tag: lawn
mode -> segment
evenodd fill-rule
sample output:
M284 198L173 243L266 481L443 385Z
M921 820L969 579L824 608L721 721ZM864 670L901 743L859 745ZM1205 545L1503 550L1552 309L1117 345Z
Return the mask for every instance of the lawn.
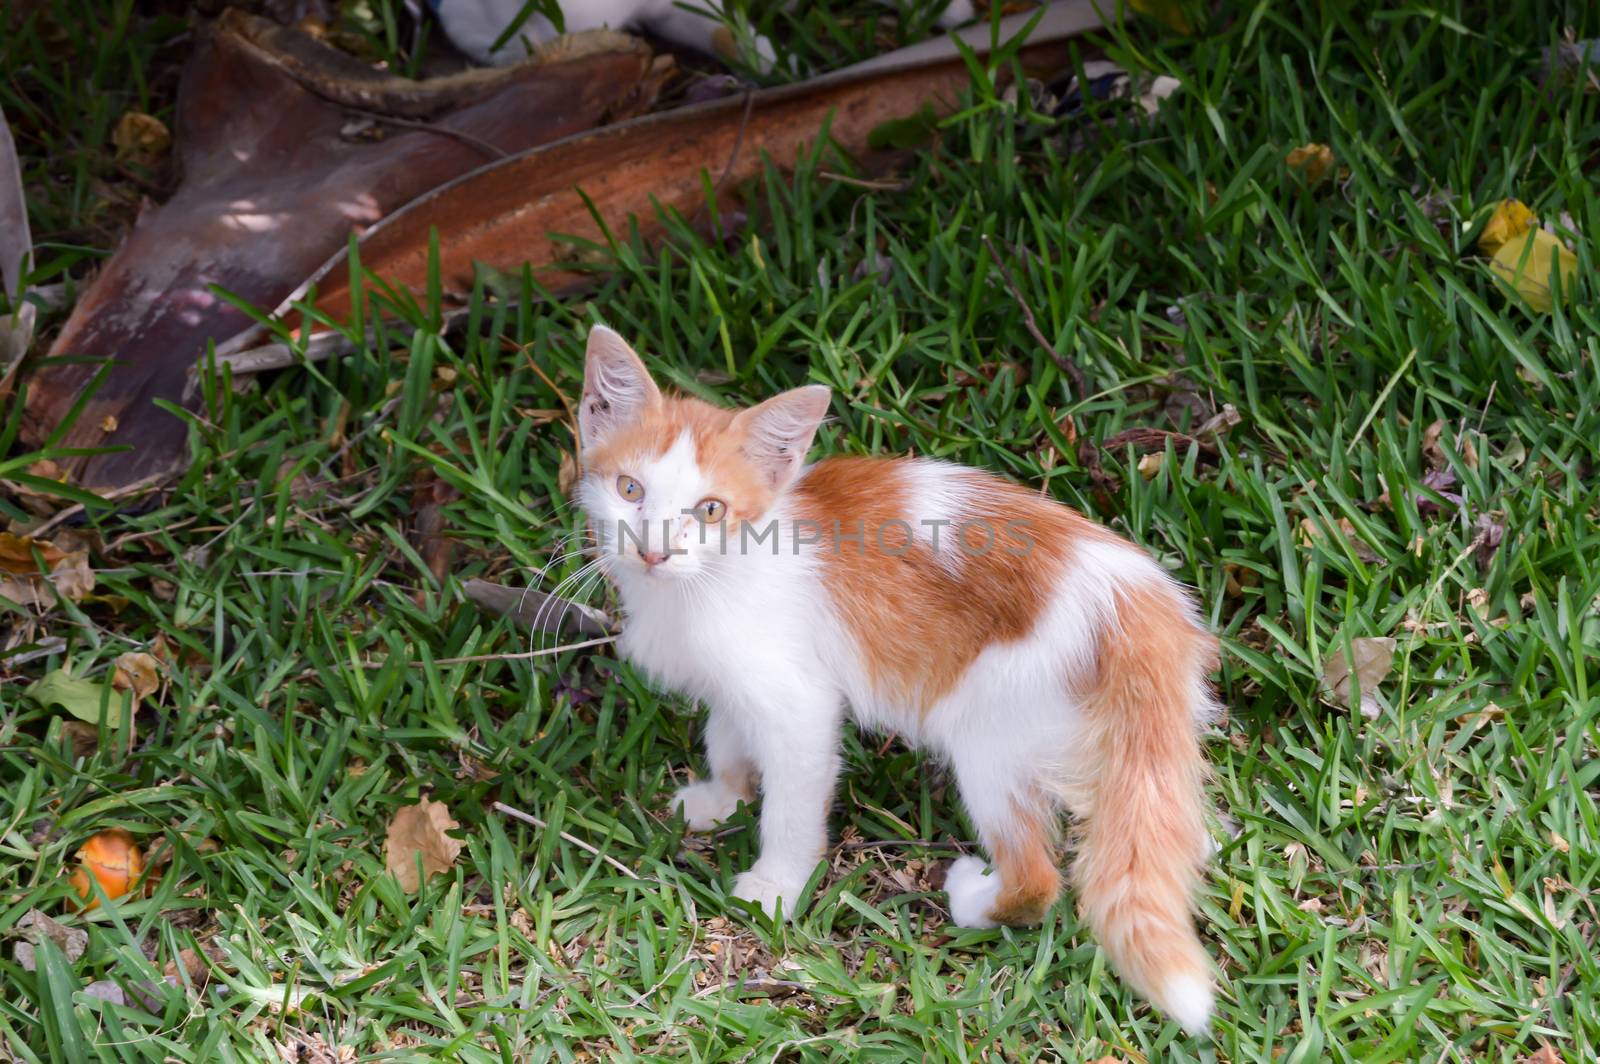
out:
M539 306L485 287L467 329L440 330L437 305L407 308L345 358L209 392L187 475L143 508L94 507L46 534L86 548L96 586L82 598L0 608L0 938L0 1057L21 1060L903 1060L1580 1062L1597 1058L1600 733L1600 314L1596 310L1600 93L1580 78L1541 83L1541 47L1600 34L1600 13L1582 4L1356 3L1225 3L1191 39L1143 19L1097 41L1113 59L1182 83L1155 115L1116 99L1055 119L988 86L890 181L854 182L828 153L750 189L748 212L711 241L677 224L666 247L614 246L586 299ZM817 453L921 453L967 462L1039 487L1134 539L1195 590L1225 649L1217 684L1228 715L1207 734L1219 850L1199 915L1222 981L1212 1034L1192 1039L1125 990L1065 900L1039 930L969 931L947 926L937 870L972 839L945 771L886 736L850 734L829 859L797 920L776 928L728 902L731 879L753 859L750 812L710 840L686 836L667 799L700 765L697 707L653 691L605 645L565 651L466 601L464 579L555 587L582 559L551 562L579 523L561 488L584 332L602 319L632 338L664 382L726 404L817 381L836 393ZM123 110L169 115L183 19L107 0L75 0L51 26L0 40L0 95L27 167L44 284L87 275L133 213L107 138ZM1578 283L1546 313L1497 280L1478 242L1496 203L1520 197L1577 252ZM73 915L66 875L89 836L117 827L169 860L147 894ZM829 0L779 36L807 69L843 65L912 30L869 2ZM397 810L426 798L448 808L463 846L452 866L409 895L385 868L384 840ZM161 678L127 725L121 691L98 728L82 729L28 686L58 668L105 686L127 652L156 656ZM10 940L35 908L89 933L76 961L47 946L26 971ZM1338 693L1324 672L1393 638L1392 670ZM0 489L0 518L16 533L37 524L16 484ZM1308 143L1331 149L1327 172L1285 158ZM130 988L117 1005L83 989L106 979ZM372 18L373 48L405 44Z

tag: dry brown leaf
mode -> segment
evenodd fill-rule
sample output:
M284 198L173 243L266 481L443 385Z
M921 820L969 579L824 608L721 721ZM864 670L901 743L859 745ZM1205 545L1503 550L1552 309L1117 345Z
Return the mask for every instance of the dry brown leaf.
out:
M1315 184L1328 174L1334 164L1335 158L1330 146L1318 143L1310 143L1291 150L1286 157L1284 162L1292 169L1299 170L1304 176L1308 184Z
M63 953L67 961L72 962L80 958L85 951L88 943L88 933L83 930L64 926L39 910L29 910L16 924L14 930L21 933L23 939L15 944L13 952L14 959L26 971L36 971L36 948L45 939L51 940Z
M1376 564L1385 560L1360 535L1349 518L1340 517L1336 525L1348 544L1352 553L1359 559L1368 564ZM1325 538L1322 525L1310 517L1301 519L1299 527L1299 538L1302 545L1309 547Z
M1360 695L1359 711L1363 717L1374 721L1382 712L1375 695L1379 685L1392 669L1396 640L1391 637L1361 637L1350 640L1350 654L1354 661L1353 668L1343 646L1336 645L1324 661L1322 681L1327 691L1334 700L1348 708L1358 708L1351 705L1353 675L1359 683Z
M112 137L116 155L120 159L139 159L151 161L165 154L171 145L171 134L166 125L153 116L135 111L123 113L116 126Z
M1445 452L1438 442L1446 424L1440 419L1430 424L1424 431L1421 444L1423 455L1431 469L1442 469L1447 466L1448 462Z
M22 577L0 576L0 597L23 607L37 608L52 605L55 599L45 588L43 581Z
M1570 852L1570 843L1562 836L1558 833L1552 830L1550 833L1551 844L1560 853L1565 854Z
M1225 594L1230 598L1242 597L1246 588L1260 587L1262 580L1260 573L1255 570L1237 563L1224 563L1225 581Z
M62 597L75 602L80 602L95 588L96 582L87 551L76 551L66 555L51 568L50 580Z
M427 877L450 870L463 846L461 841L450 836L446 832L460 827L443 803L425 799L417 804L398 809L391 821L385 845L386 866L408 893L415 893L420 887L416 856L420 853L423 874Z
M39 574L39 566L34 557L34 550L37 549L47 566L54 566L66 556L65 552L48 542L35 540L26 536L18 536L9 532L2 532L0 536L0 570L27 575Z
M303 1033L294 1040L277 1044L277 1049L285 1064L354 1064L358 1057L353 1047L332 1045L319 1033Z
M209 980L210 969L203 954L194 949L184 948L174 960L168 962L164 970L164 975L175 981L179 978L180 969L187 974L189 981L197 988L203 988Z
M1390 959L1389 949L1382 940L1370 939L1363 942L1358 953L1358 960L1361 966L1380 986L1387 987L1391 984Z
M99 737L99 726L76 720L70 720L62 723L62 734L68 741L74 759L90 757L98 749Z
M113 689L120 691L131 691L134 695L135 706L142 699L150 696L160 687L161 663L151 654L140 652L127 652L115 659L112 680Z
M1541 1045L1540 1049L1525 1059L1524 1064L1565 1064L1559 1053L1547 1043Z
M1197 439L1214 441L1242 422L1242 416L1233 404L1225 403L1221 409L1201 424L1194 434Z

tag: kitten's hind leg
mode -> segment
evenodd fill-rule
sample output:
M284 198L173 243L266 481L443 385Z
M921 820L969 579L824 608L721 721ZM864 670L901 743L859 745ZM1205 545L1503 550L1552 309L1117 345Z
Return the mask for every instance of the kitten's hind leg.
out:
M1032 786L1004 786L992 777L992 767L964 763L957 757L956 768L962 796L983 845L994 861L992 870L979 857L963 856L950 866L946 880L952 923L965 927L1024 926L1040 923L1061 892L1062 877L1057 864L1056 845L1057 812L1054 803Z
M711 831L735 811L740 801L751 802L754 796L755 766L743 737L737 729L737 721L730 712L711 708L704 735L710 778L683 787L673 796L673 810L682 813L692 831Z

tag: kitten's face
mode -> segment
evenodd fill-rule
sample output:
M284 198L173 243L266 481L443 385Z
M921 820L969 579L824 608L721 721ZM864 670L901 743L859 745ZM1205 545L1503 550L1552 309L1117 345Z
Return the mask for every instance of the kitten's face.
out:
M608 573L620 580L683 581L737 558L745 548L744 526L759 524L798 472L829 398L827 389L815 386L786 392L754 408L734 412L691 399L662 396L637 357L613 331L597 326L590 336L580 420L584 464L578 494Z
M664 580L688 578L736 551L740 523L759 520L769 509L776 494L742 455L725 423L732 414L685 400L662 400L658 409L586 454L579 498L610 571Z

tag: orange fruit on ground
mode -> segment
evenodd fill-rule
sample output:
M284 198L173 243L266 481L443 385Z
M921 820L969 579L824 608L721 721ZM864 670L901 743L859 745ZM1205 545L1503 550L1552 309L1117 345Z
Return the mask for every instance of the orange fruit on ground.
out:
M91 886L90 875L109 898L118 898L129 893L144 868L143 854L131 834L124 829L111 829L92 836L77 853L79 868L73 872L70 881L86 912L99 904Z

